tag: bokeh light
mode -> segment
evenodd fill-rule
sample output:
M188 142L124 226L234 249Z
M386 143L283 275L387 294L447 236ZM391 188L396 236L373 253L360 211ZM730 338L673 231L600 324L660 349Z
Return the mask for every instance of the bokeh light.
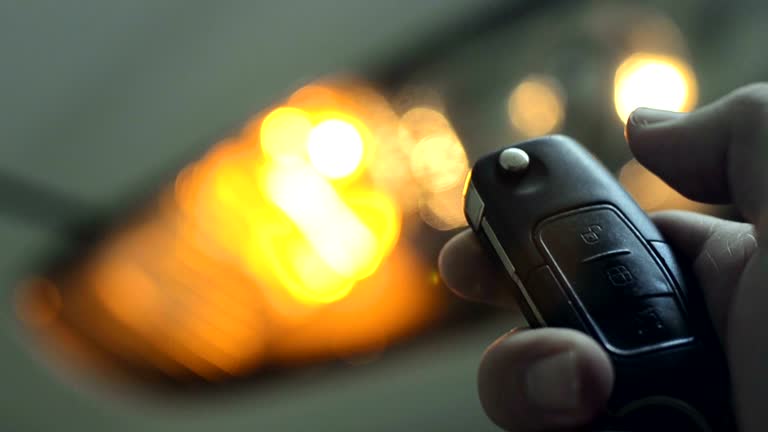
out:
M645 210L654 210L660 208L670 197L675 191L663 181L637 162L636 160L632 159L623 166L619 172L619 181L641 207Z
M268 157L285 162L289 162L293 160L304 160L307 156L307 143L314 129L307 113L299 109L291 107L279 107L268 114L261 123L260 132L261 148Z
M438 112L425 112L433 121L403 121L377 92L360 84L346 82L332 85L313 84L300 89L280 105L248 121L239 135L221 141L199 160L181 170L173 187L163 191L152 206L108 235L74 266L23 289L29 295L19 302L18 313L30 327L46 330L62 352L70 350L88 370L96 370L95 364L121 367L178 379L198 378L215 381L249 373L265 366L279 366L380 352L396 340L436 319L443 309L444 292L429 281L429 270L400 238L406 191L416 194L412 198L449 195L467 170L466 157L446 118ZM435 207L443 227L453 224L459 201L447 207Z
M666 209L673 209L710 212L712 209L701 203L690 200L686 198L634 159L623 165L618 174L619 182L643 209L647 211L656 211Z
M402 117L400 146L409 156L410 177L415 181L405 186L419 191L418 196L413 198L417 199L419 216L425 223L438 230L450 230L464 225L462 195L463 182L469 169L467 157L462 144L446 117L436 109L424 106L417 106L407 111Z
M420 201L419 210L420 216L425 223L438 230L443 231L452 230L467 225L463 210L463 195L460 187L455 187L448 190L429 195L425 197Z
M543 75L531 75L526 78L513 89L508 100L508 113L511 124L523 137L535 137L557 131L564 121L565 111L565 94L557 80L552 77Z
M265 192L267 197L278 206L295 225L321 260L342 278L354 281L368 276L377 267L380 256L377 250L377 240L369 229L328 183L308 167L295 167L291 168L268 168L265 177ZM328 301L337 300L342 294L332 294L316 291L311 300ZM297 268L306 269L308 260L304 260Z
M638 53L632 55L622 62L616 71L614 82L614 100L616 111L622 121L626 122L631 112L640 107L644 107L672 111L688 111L696 105L698 90L695 75L690 67L683 60L672 57L645 53Z
M454 133L450 123L443 113L432 107L426 106L417 106L410 109L402 115L400 122L400 126L404 135L409 135L415 143L427 137L445 134L452 134ZM406 140L401 142L401 145L412 146L410 142Z
M23 288L16 302L16 306L17 314L25 320L27 324L36 327L45 327L55 322L59 315L62 305L62 299L61 294L57 286L50 280L43 278L36 278L22 283Z
M363 159L364 148L363 139L355 126L345 121L337 119L330 119L322 122L313 128L310 132L306 142L309 158L314 167L322 174L332 179L344 178L355 172Z
M468 166L466 155L460 143L455 135L446 133L445 134L433 135L427 137L418 142L411 154L410 164L413 175L425 191L433 193L443 191L454 187L462 182Z
M385 191L395 198L404 213L409 214L416 209L421 192L420 188L414 182L410 169L410 150L406 150L400 147L398 139L392 139L379 146L375 155L371 160L369 167L369 174L378 189Z

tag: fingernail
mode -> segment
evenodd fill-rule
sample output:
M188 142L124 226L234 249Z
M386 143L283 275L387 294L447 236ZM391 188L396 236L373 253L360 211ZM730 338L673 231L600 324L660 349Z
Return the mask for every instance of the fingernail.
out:
M575 352L571 350L538 360L529 368L526 374L526 389L528 400L543 409L555 411L569 411L578 408L580 404L581 378L577 369Z
M685 115L685 113L647 108L641 107L633 111L629 117L625 129L625 139L629 140L632 135L632 133L644 127L652 124L675 119Z

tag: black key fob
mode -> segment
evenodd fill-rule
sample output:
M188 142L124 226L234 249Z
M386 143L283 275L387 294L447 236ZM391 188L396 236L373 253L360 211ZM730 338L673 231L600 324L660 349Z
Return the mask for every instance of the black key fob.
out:
M646 214L622 188L611 173L580 145L569 137L554 135L527 141L485 156L473 165L465 192L465 215L470 225L488 251L510 276L510 285L531 327L568 327L589 334L602 345L611 357L616 373L615 386L601 428L635 431L735 431L731 410L729 377L723 350L712 327L702 295L692 284L669 246Z

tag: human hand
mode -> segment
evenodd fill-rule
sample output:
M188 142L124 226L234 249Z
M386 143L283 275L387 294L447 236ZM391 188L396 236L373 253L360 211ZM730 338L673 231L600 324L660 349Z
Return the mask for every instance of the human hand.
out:
M680 254L679 259L690 263L706 300L711 318L727 354L732 380L735 412L742 432L756 432L768 429L768 410L763 408L768 389L768 255L762 237L768 228L768 84L762 83L744 87L688 115L640 108L630 116L626 131L628 143L637 160L688 198L703 202L733 204L748 223L733 222L690 212L670 211L653 214L652 218L667 240ZM614 376L609 358L599 344L584 334L569 329L545 328L532 330L514 330L500 337L484 353L478 373L478 388L481 402L488 416L501 427L514 432L580 430L589 424L603 409L610 395ZM446 283L454 292L465 298L504 306L513 304L508 279L490 260L470 230L459 234L446 244L440 256L440 269Z

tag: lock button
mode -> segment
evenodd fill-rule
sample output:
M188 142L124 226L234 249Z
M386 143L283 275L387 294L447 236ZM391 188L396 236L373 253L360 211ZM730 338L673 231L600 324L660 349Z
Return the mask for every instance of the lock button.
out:
M628 253L633 250L642 250L643 246L633 233L614 211L607 208L601 208L593 210L581 212L547 221L540 229L538 233L539 240L549 251L557 251L558 261L566 259L570 261L588 262L597 260L612 253L615 254Z

